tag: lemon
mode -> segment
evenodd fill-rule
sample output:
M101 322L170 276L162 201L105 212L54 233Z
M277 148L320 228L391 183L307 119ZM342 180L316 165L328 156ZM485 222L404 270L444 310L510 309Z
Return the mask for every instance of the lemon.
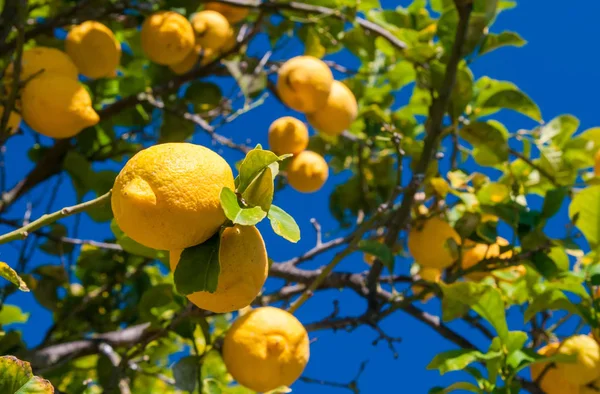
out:
M177 64L171 65L169 67L175 74L180 75L185 74L193 69L198 63L203 66L209 63L215 59L216 55L214 51L210 49L202 49L199 45L194 50L190 52L182 62Z
M150 60L158 64L165 65L171 65L179 63L194 49L195 41L193 27L185 17L175 12L169 11L159 11L146 18L141 29L141 44L143 50Z
M93 126L99 122L99 117L92 107L91 97L85 88L74 79L56 74L46 73L27 82L22 92L22 115L25 122L33 129L39 133L54 138L68 138L74 136L87 127Z
M241 21L247 17L249 13L249 9L244 7L239 7L221 3L215 2L209 2L205 4L205 9L215 11L223 15L229 22L233 24L237 23Z
M328 177L328 166L323 157L318 154L311 151L303 151L292 159L287 169L287 176L290 186L296 190L305 193L310 193L318 191L325 183Z
M437 283L441 282L442 274L442 270L436 268L432 268L422 267L418 272L419 277L423 280L430 282ZM423 291L426 287L419 285L413 285L411 288L413 294L417 295ZM422 302L426 302L435 296L430 291L422 300Z
M214 293L198 292L188 295L188 299L199 308L218 313L230 312L249 306L260 292L268 276L268 257L263 239L259 231L253 226L236 226L226 228L221 235L221 240L219 252L220 270L217 289ZM180 258L181 250L170 251L170 269L174 272Z
M216 11L207 10L196 13L191 17L191 22L196 35L196 43L204 48L218 50L223 49L229 41L232 34L232 30L230 24L224 16Z
M600 150L598 150L595 155L594 158L594 173L596 177L600 177Z
M437 217L433 217L424 221L421 226L413 226L408 235L408 247L409 251L416 261L423 267L443 269L449 267L457 258L449 247L448 242L450 239L460 245L461 239L457 232L445 221Z
M600 393L600 381L596 381L581 387L579 391L575 392L577 394L596 394ZM566 393L569 394L571 393Z
M476 243L469 240L465 241L462 256L462 261L461 265L464 270L471 268L485 259L490 259L498 257L501 259L507 259L512 257L512 252L508 251L502 254L500 252L500 247L509 245L509 242L505 238L497 237L496 243L489 245L481 243ZM466 275L466 278L474 281L478 281L490 275L490 272L472 272Z
M277 91L280 98L287 106L297 111L305 113L311 113L325 106L333 84L333 76L331 71L327 65L319 59L311 56L299 56L289 60L283 64L278 73L277 87Z
M269 146L272 151L279 155L288 154L297 154L305 150L308 145L309 139L308 130L304 123L294 117L285 116L274 121L270 126L268 134Z
M65 49L67 53L75 63L81 74L92 79L115 76L117 68L119 64L121 55L121 46L110 29L101 23L94 21L86 21L79 25L72 28L66 38Z
M216 232L226 219L220 204L220 193L223 187L235 188L231 168L223 158L208 148L187 143L166 143L153 146L137 153L128 161L115 180L112 196L112 208L116 222L124 233L136 241L150 248L165 250L184 249L204 242Z
M71 59L66 53L54 48L40 46L25 50L22 55L20 78L22 80L27 80L35 75L48 74L58 74L74 80L78 79L78 69ZM12 78L13 71L14 71L12 62L7 68L6 73L7 80Z
M348 129L356 118L358 113L358 107L355 96L349 88L344 84L338 81L334 81L331 88L331 91L324 106L307 115L307 120L314 128L323 133L334 136L339 134Z
M541 379L540 388L547 394L578 394L580 393L578 385L571 383L564 378L558 370L556 366L551 366L546 370L547 366L547 363L537 363L530 365L532 381L536 381L545 369L546 371ZM551 343L546 346L541 348L538 352L540 355L551 356L555 354L560 344L558 343Z
M11 111L10 116L9 114L8 122L6 126L9 131L10 135L18 131L21 120L21 116L16 112L15 111ZM4 107L0 105L0 120L2 119L4 112Z
M566 339L556 352L567 355L575 355L576 359L576 363L562 363L557 365L557 370L568 382L578 385L585 385L600 378L600 347L596 341L591 337L586 335L577 335Z
M283 310L272 307L264 307L255 309L236 320L225 336L223 348L223 358L228 371L237 382L250 389L259 392L266 392L282 386L290 386L302 373L309 359L309 340L307 332L300 322L291 314Z

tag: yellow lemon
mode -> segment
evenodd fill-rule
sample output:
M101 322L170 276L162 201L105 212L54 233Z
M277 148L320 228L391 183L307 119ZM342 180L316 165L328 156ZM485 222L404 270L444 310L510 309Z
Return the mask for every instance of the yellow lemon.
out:
M577 394L596 394L600 393L600 379L599 381L595 381L587 385L581 387Z
M344 130L347 130L356 118L358 113L358 106L354 95L350 89L344 84L338 81L334 81L331 88L331 91L324 106L311 113L307 114L307 120L314 128L323 133L333 136L341 134Z
M65 53L57 49L48 47L36 47L24 51L22 56L20 76L20 80L26 80L35 75L48 74L57 74L75 80L78 78L78 69L69 56ZM7 67L6 74L7 80L12 79L13 69L12 63Z
M423 267L443 269L451 266L458 256L455 257L448 245L449 239L460 245L461 239L457 232L445 221L437 217L433 217L424 221L421 225L413 226L408 235L408 247L409 251L416 261Z
M110 29L103 24L95 21L86 21L70 30L66 38L65 49L67 53L74 62L81 73L86 77L94 79L115 76L117 68L120 62L121 54L121 46Z
M270 126L268 134L269 146L272 151L279 155L288 154L297 154L305 150L308 145L309 139L308 129L303 122L293 117L285 116L274 121Z
M557 351L561 354L571 355L575 355L576 359L576 363L562 363L557 365L557 369L567 381L577 385L585 385L600 378L600 347L596 341L591 337L587 335L577 335L566 339Z
M209 49L203 49L199 46L196 46L196 48L190 52L182 62L168 66L175 74L180 75L185 74L190 71L200 62L201 67L202 66L207 64L215 59L216 55L213 50Z
M253 226L236 226L226 228L221 235L221 240L219 252L220 270L217 289L214 293L198 292L188 295L188 299L199 308L218 313L230 312L249 306L260 292L268 276L268 257L263 239L259 231ZM170 252L170 265L173 273L179 261L182 250L175 250Z
M226 4L215 2L209 2L205 4L205 9L215 11L223 15L229 22L233 24L237 23L241 21L247 17L249 13L249 8L234 6Z
M598 150L595 155L594 158L594 173L596 177L600 177L600 150Z
M231 26L225 17L216 11L207 10L196 13L192 17L191 22L196 35L196 43L204 48L219 50L223 49L229 41L232 34Z
M485 259L490 259L498 257L501 259L508 259L512 257L512 251L508 251L501 254L501 246L506 246L510 244L505 238L497 237L496 243L489 245L481 243L476 243L469 240L465 242L462 255L462 261L461 265L464 270L471 268ZM492 273L489 272L473 272L466 275L466 278L476 281L481 280ZM514 267L508 267L507 271L511 270Z
M566 380L558 370L556 366L547 367L547 363L537 363L530 366L532 381L536 381L543 371L546 371L543 376L540 383L540 388L547 394L580 394L579 386ZM546 346L541 348L538 353L545 356L551 356L555 354L560 344L558 343L551 343Z
M264 307L255 309L236 320L225 336L223 348L223 358L228 371L237 382L250 389L259 392L266 392L281 386L290 386L302 373L309 359L309 339L306 331L302 324L291 314L283 310L272 307Z
M437 268L432 268L422 267L418 272L419 277L423 280L430 282L437 283L441 282L442 274L442 270ZM414 285L411 287L413 294L417 295L421 293L426 287L419 285ZM426 302L435 296L430 291L422 300L422 302Z
M141 44L143 50L150 60L158 64L165 65L170 65L180 63L194 49L195 41L194 32L191 24L185 17L175 12L169 11L159 11L146 18L141 29Z
M21 120L21 116L16 112L15 111L11 111L10 116L9 114L8 122L6 126L9 131L10 134L14 133L18 131ZM4 112L4 107L0 105L0 120L2 119Z
M112 196L112 208L117 224L129 237L148 247L163 250L183 249L203 243L215 233L226 219L220 204L220 193L223 187L235 188L231 168L223 158L211 150L202 146L185 143L166 143L153 146L137 153L128 161L115 180Z
M310 56L299 56L289 60L282 65L278 72L277 91L280 98L287 106L297 111L305 113L311 113L325 106L334 81L332 73L328 66L318 58Z
M300 192L307 193L317 192L325 183L328 177L328 166L323 157L318 154L311 151L304 151L292 158L287 170L288 181L291 187Z
M92 107L92 101L88 91L74 79L56 74L45 74L28 81L22 92L22 116L26 123L33 129L39 133L54 138L68 138L77 134L83 129L99 123L99 117Z

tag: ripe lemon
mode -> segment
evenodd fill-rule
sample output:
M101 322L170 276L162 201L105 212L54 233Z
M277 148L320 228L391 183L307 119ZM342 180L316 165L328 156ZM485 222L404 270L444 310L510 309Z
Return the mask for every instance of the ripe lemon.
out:
M99 123L99 117L92 107L92 101L88 91L74 79L56 74L45 73L28 82L22 92L22 116L26 123L33 129L39 133L54 138L68 138L77 134L83 129Z
M303 151L292 159L287 170L288 181L291 187L300 192L307 193L317 192L325 183L328 177L328 166L323 157L318 154L311 151Z
M220 270L217 289L214 293L198 292L188 295L188 299L199 308L218 313L225 313L234 311L249 306L260 292L268 276L268 257L263 239L259 231L253 226L236 226L226 228L221 235L221 240L219 252ZM174 272L180 258L182 250L174 250L170 252L170 269Z
M442 270L435 268L430 268L424 267L419 270L418 274L421 279L429 282L438 283L441 281L442 275ZM413 294L417 295L423 291L426 287L419 285L414 285L411 287ZM426 302L435 296L430 291L422 300L422 302Z
M21 121L21 117L17 112L13 111L12 110L9 116L8 121L8 122L6 126L9 131L10 135L16 132L19 128L20 123ZM4 107L0 105L0 120L2 119L4 112Z
M205 49L203 50L200 46L196 46L193 51L190 52L182 62L177 64L171 65L169 67L175 74L180 75L185 74L190 71L200 62L201 67L202 66L207 64L215 59L216 55L214 51L209 49Z
M68 55L58 49L40 46L25 50L22 55L20 79L25 81L34 75L49 74L58 74L74 80L78 80L78 70L76 66ZM12 79L13 69L12 63L7 67L6 74L7 80Z
M462 268L466 270L476 265L485 259L490 259L498 257L501 259L507 259L512 257L512 250L501 254L500 251L501 246L506 246L510 244L505 238L497 237L496 243L489 245L481 243L476 243L469 240L465 242L462 255ZM473 272L466 275L466 278L474 281L478 281L490 275L490 272ZM507 268L509 271L512 267Z
M75 63L81 73L85 76L92 79L115 76L117 68L120 62L121 52L121 46L110 29L101 23L94 21L87 21L71 29L66 38L65 49L67 53Z
M531 365L531 378L535 382L545 369L546 371L540 383L540 388L547 394L580 394L579 386L568 381L564 377L558 370L556 366L551 366L546 370L547 363L537 363ZM551 343L538 350L538 353L545 356L551 356L555 354L560 344L558 343Z
M596 381L581 387L580 390L575 393L577 394L596 394L600 393L600 381Z
M598 150L594 157L594 173L596 177L600 177L600 150Z
M141 44L144 52L150 60L158 64L165 65L170 65L179 63L194 49L195 41L193 27L185 17L175 12L169 11L159 11L146 18L141 29Z
M223 15L229 22L233 24L237 23L241 21L247 17L249 13L249 8L233 6L231 5L215 2L209 2L205 4L205 9L215 11Z
M314 128L323 133L334 136L340 134L345 130L347 130L356 118L358 113L358 107L355 96L349 88L343 83L338 81L334 81L331 88L331 91L324 106L311 113L307 114L307 120Z
M577 385L585 385L600 378L600 347L596 341L591 337L587 335L577 335L566 339L557 351L559 354L576 355L576 363L562 363L557 365L557 369L567 381Z
M304 123L294 117L285 116L274 121L270 126L268 134L269 146L272 151L279 155L288 154L297 154L305 150L308 145L309 139L308 130Z
M423 267L443 269L449 267L459 257L454 255L447 242L451 239L460 245L461 239L457 232L445 221L437 217L433 217L424 221L421 226L413 226L408 235L408 247L409 251L416 261Z
M196 43L204 48L219 50L223 49L232 35L232 30L230 24L224 16L216 11L207 10L196 13L192 17L191 22L196 35Z
M166 143L153 146L137 153L128 161L115 180L112 196L112 208L116 222L124 233L136 241L148 247L161 250L169 250L182 249L203 243L215 233L226 219L220 204L220 193L223 187L235 188L231 168L223 158L208 148L187 143Z
M327 104L327 99L331 91L334 79L331 71L327 65L319 59L311 56L299 56L289 60L283 64L278 73L277 90L279 96L285 105L297 111L305 113L311 113L323 107Z
M281 386L290 386L302 373L309 359L309 340L306 330L298 320L288 312L274 307L263 307L255 309L236 320L225 336L223 348L223 358L228 371L237 382L250 389L259 392L266 392Z

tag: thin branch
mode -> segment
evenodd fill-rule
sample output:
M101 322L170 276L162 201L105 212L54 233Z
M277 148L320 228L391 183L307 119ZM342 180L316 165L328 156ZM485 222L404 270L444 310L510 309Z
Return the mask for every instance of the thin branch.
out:
M562 186L557 182L556 178L549 173L544 169L535 163L530 159L524 156L522 153L510 148L509 150L510 154L522 160L535 170L539 172L542 176L549 180L554 186L558 187Z

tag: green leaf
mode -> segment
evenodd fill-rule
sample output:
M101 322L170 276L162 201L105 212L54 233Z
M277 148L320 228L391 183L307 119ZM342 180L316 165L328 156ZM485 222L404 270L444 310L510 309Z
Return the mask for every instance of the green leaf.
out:
M144 292L139 302L138 307L140 318L144 321L159 324L165 321L170 321L174 315L179 306L174 297L172 285L170 284L158 284Z
M394 256L392 250L388 246L383 243L376 240L361 240L358 244L358 248L364 252L374 256L379 259L390 272L393 272L394 266Z
M502 47L509 46L521 47L527 43L518 33L507 31L497 34L491 33L486 36L483 43L480 48L479 53L481 55L485 54Z
M520 349L522 349L528 340L528 336L526 332L520 331L510 331L507 337L504 345L507 353L510 354Z
M538 313L544 310L565 310L577 314L581 314L577 306L571 302L568 298L562 291L554 289L538 294L529 305L524 314L524 320L526 324L529 321Z
M482 283L466 282L460 282L448 285L440 284L445 299L457 302L469 307L473 310L494 327L500 338L504 341L508 334L508 329L506 320L504 304L501 293L498 289Z
M321 44L320 35L317 31L315 27L304 25L307 27L303 30L304 34L301 35L305 46L304 55L308 56L312 56L318 58L322 58L326 53L326 48Z
M592 247L596 246L600 241L600 185L589 187L579 192L573 199L569 207L569 216L575 223L575 224L584 235Z
M258 146L256 148L247 153L239 168L239 174L235 181L236 187L236 192L243 194L249 186L267 167L288 157L287 155L279 157L274 153L268 150L264 150Z
M201 291L206 291L213 294L217 289L220 270L219 254L220 240L220 232L218 232L209 239L203 243L183 250L174 273L174 279L177 290L180 294L187 295Z
M464 127L460 131L460 136L472 145L474 149L474 158L480 164L486 166L493 166L507 161L509 156L509 149L507 141L504 135L500 130L490 123L486 122L473 122Z
M468 382L456 382L445 388L441 388L437 387L430 390L428 394L445 394L453 392L459 390L462 392L466 391L476 393L483 393L483 391L473 384Z
M579 120L575 117L571 115L562 115L553 119L549 122L540 127L540 136L538 142L540 144L545 144L550 142L559 147L563 147L566 142L568 142L579 127Z
M456 350L452 350L437 354L427 367L428 370L432 370L437 369L442 375L448 372L453 371L462 370L470 364L477 361L482 360L484 355L479 350L463 349L458 349Z
M542 122L542 116L539 108L525 93L515 88L510 90L502 90L490 96L486 101L482 103L481 108L486 109L498 110L501 109L510 109L529 117L539 122Z
M544 202L542 209L542 218L550 218L554 216L560 209L562 205L564 200L568 195L568 189L563 187L552 189L547 192L545 197Z
M293 217L282 209L275 205L271 205L268 215L273 231L278 235L291 242L295 243L299 241L301 237L299 228Z
M0 326L5 325L17 323L26 323L29 317L29 313L22 312L21 308L15 305L3 304L0 308Z
M244 95L248 98L252 98L265 89L267 85L267 75L265 71L261 69L256 73L253 72L249 73L245 73L243 68L240 66L240 62L236 60L237 61L222 61L222 62L237 82ZM253 71L251 67L249 71Z
M194 123L178 115L168 112L164 112L163 118L163 122L160 129L159 143L174 142L180 142L188 140L194 133L195 126Z
M0 277L2 277L9 281L19 288L19 290L23 291L28 292L30 291L26 284L18 274L10 267L9 267L7 263L0 261Z
M193 104L196 111L199 112L203 112L211 110L220 104L222 97L222 92L220 87L214 83L199 81L193 81L187 89L184 95L184 98Z
M270 167L267 167L262 173L255 178L242 195L245 203L251 207L260 207L264 212L268 212L271 206L274 194L274 178L273 173ZM271 164L278 166L278 163Z
M220 202L226 217L234 223L246 226L251 226L255 225L264 219L268 214L259 206L248 208L241 207L237 195L232 190L225 186L221 191L220 196Z
M153 259L164 259L167 254L163 251L159 251L142 245L138 243L126 235L118 226L115 220L112 220L110 227L112 231L116 238L118 244L122 247L124 251L135 255Z
M172 369L175 382L175 387L181 390L193 393L196 388L198 378L199 368L202 363L200 357L196 356L188 356L182 358L173 365Z
M20 360L13 356L2 356L0 359L0 393L7 394L50 394L54 393L54 389L48 381L33 375L30 363Z

